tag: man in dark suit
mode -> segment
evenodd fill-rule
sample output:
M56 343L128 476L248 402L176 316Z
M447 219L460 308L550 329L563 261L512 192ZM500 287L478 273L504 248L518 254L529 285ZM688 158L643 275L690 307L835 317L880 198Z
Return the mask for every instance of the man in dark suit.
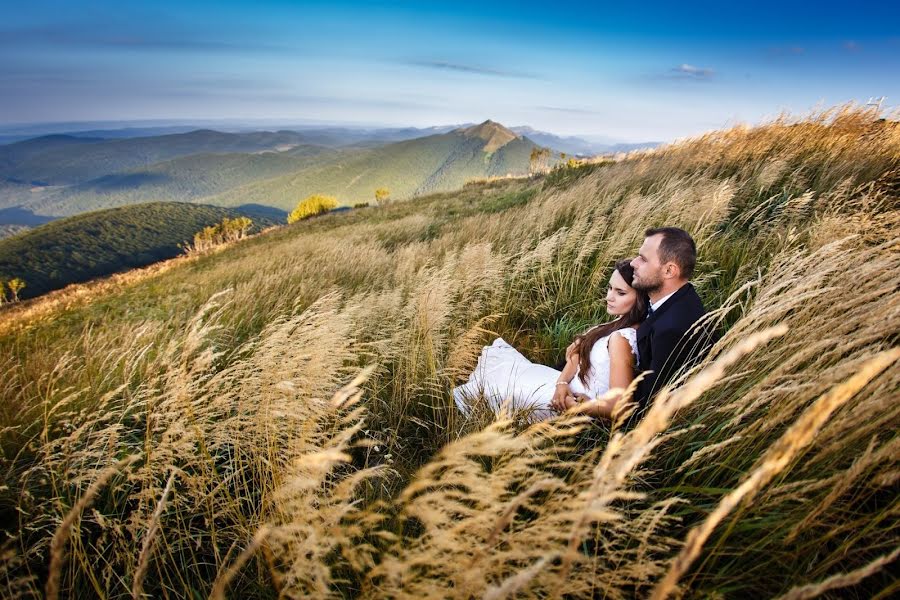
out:
M649 406L655 394L686 366L690 366L708 350L711 340L711 330L706 327L693 327L706 311L690 280L696 263L696 245L690 235L682 229L671 227L648 229L637 257L630 262L634 270L633 287L648 294L650 302L647 318L637 330L638 362L637 374L646 373L639 383L634 398L638 405L636 414L641 415Z

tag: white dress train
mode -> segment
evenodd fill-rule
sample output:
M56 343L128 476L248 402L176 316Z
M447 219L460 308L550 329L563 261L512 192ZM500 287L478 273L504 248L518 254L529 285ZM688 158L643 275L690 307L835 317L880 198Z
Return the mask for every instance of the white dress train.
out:
M561 372L545 365L532 363L525 357L501 338L497 338L490 346L485 346L474 370L466 383L453 389L454 402L464 415L469 415L471 403L483 396L493 410L498 413L505 402L513 410L531 410L533 419L546 419L557 413L549 407ZM637 363L636 329L628 327L613 332L597 341L591 349L590 358L591 369L584 385L577 372L569 386L574 394L584 394L592 398L603 395L609 390L610 360L608 344L611 335L620 335L627 340Z

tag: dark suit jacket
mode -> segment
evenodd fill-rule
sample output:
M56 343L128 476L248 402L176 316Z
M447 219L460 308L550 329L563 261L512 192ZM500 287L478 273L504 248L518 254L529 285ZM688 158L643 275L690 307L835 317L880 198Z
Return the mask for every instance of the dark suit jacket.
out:
M710 327L691 328L706 312L702 302L691 283L687 283L677 291L656 311L639 326L637 333L637 342L639 358L637 374L649 371L639 383L634 396L638 404L636 415L642 414L647 408L654 395L686 365L692 364L706 353L712 341L712 332Z

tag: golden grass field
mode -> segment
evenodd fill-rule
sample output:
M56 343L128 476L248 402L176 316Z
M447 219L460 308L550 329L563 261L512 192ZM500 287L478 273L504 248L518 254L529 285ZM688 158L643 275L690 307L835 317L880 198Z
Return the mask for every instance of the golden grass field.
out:
M900 125L846 105L800 118L726 130L620 159L557 169L543 178L475 183L458 192L313 219L231 245L221 250L0 312L0 441L2 452L0 587L3 597L100 598L340 598L764 598L889 598L900 592L897 576L900 463ZM647 227L666 224L687 228L699 243L696 286L724 334L703 365L661 396L636 428L626 429L571 414L533 426L514 415L496 421L483 413L466 423L456 411L449 390L473 368L481 347L500 334L534 360L554 363L576 332L605 319L602 298L613 261L635 254Z

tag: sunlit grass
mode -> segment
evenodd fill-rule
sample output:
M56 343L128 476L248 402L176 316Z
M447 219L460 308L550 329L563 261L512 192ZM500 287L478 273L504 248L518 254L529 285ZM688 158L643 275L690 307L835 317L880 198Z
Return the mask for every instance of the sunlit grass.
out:
M318 219L255 237L208 256L173 263L9 311L0 325L0 436L5 482L0 494L5 540L0 576L5 596L138 597L234 596L491 597L759 597L854 593L862 597L889 597L899 588L885 568L897 558L900 287L898 184L900 128L868 111L841 107L795 122L785 119L757 128L738 128L596 165L574 165L540 179L489 181L414 202ZM574 333L600 319L605 282L614 261L633 254L648 226L679 225L694 233L701 254L695 283L724 335L705 364L657 403L639 425L628 431L572 415L535 426L478 412L467 422L454 409L449 389L475 365L481 346L500 334L533 359L555 363Z

